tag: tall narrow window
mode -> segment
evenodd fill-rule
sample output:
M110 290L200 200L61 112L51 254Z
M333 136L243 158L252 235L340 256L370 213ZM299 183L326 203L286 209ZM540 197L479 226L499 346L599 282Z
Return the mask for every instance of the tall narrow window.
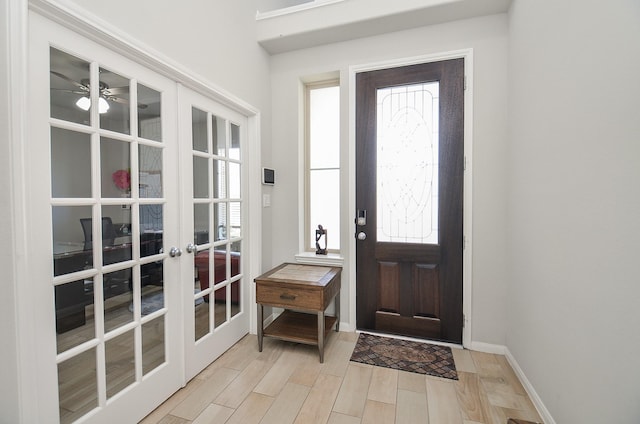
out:
M337 80L318 84L306 85L306 121L307 155L306 166L307 170L306 213L306 231L305 242L307 250L316 250L316 231L320 225L327 230L326 240L328 249L333 252L340 250L340 113L339 84Z

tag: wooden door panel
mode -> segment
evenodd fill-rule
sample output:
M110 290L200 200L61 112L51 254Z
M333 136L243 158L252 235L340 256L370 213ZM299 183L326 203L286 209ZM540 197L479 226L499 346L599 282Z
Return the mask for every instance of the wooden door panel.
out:
M440 296L439 289L440 285L439 276L439 269L438 265L428 264L416 264L414 267L414 288L413 292L414 308L413 316L435 318L439 319L440 315Z
M401 290L400 283L400 265L396 262L379 262L378 265L379 269L378 290L378 305L377 310L382 311L397 313L400 311L400 294Z

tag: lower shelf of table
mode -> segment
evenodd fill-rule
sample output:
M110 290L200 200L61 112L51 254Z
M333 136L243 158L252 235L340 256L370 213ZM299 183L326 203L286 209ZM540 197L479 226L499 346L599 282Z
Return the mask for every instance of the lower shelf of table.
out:
M268 326L264 330L262 335L283 340L313 345L318 345L318 319L317 314L297 312L286 310ZM336 322L336 316L325 316L325 325L324 338L332 330Z

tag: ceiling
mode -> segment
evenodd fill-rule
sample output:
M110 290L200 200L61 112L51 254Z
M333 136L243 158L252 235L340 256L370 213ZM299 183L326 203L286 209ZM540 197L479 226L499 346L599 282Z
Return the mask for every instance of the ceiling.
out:
M296 0L300 5L265 13L257 13L257 40L269 53L274 54L359 38L452 21L507 12L512 0L320 0L312 1Z

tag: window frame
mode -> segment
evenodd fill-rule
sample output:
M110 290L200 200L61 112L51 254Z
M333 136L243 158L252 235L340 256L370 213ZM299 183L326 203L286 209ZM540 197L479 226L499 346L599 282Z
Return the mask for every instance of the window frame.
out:
M310 118L311 120L310 94L312 90L325 88L336 87L340 90L340 78L331 78L324 80L304 83L304 185L304 235L303 239L304 247L301 251L308 252L315 252L315 248L311 247L312 243L311 236L312 232L311 213L311 169L310 164L311 160L310 155L311 149ZM339 149L338 166L335 168L325 168L338 170L339 176L339 187L342 183L342 165L341 148ZM340 253L342 246L340 242L340 229L337 233L340 248L336 249L327 248L327 252L335 254ZM339 145L342 145L341 133L339 136ZM341 211L340 203L337 210ZM341 212L339 212L339 222L341 217ZM340 99L337 106L340 107ZM312 228L316 228L315 223Z

